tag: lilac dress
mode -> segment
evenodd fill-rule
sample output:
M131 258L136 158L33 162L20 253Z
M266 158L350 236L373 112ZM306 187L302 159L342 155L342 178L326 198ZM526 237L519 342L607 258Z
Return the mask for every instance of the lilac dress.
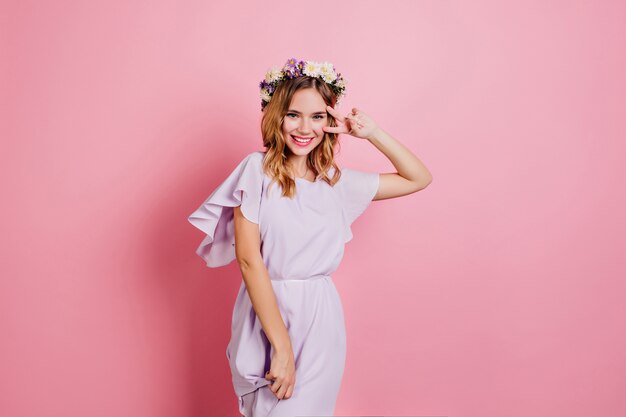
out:
M343 168L341 177L334 187L321 180L313 182L300 178L296 178L296 196L292 199L281 196L280 184L274 182L269 189L270 178L261 170L265 152L255 151L246 156L233 171L189 218L189 222L207 235L196 250L210 268L224 266L235 260L233 207L239 206L247 219L259 225L262 257L270 276L280 312L290 336L295 358L296 380L291 398L278 400L270 390L265 375L269 370L273 351L253 308L243 280L238 293L232 316L232 334L226 350L241 414L247 417L292 417L296 415L333 415L345 364L346 336L342 303L330 275L337 269L343 256L345 243L352 239L351 224L369 205L378 189L380 174Z

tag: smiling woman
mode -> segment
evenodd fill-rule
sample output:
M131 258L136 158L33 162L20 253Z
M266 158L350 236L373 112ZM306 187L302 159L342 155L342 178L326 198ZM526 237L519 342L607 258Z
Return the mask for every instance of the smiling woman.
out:
M282 129L284 136L292 138L287 144L293 155L305 155L308 153L307 149L316 147L322 140L325 134L322 128L327 125L327 113L325 109L326 104L322 97L315 88L304 88L297 91L293 94L291 105L282 123ZM302 149L294 149L293 144L297 147Z
M283 124L284 128L289 129L291 125L298 127L297 121L300 121L304 117L299 111L291 110L286 116L286 119L291 119L293 122L286 120ZM316 136L306 135L307 134L297 135L291 132L290 135L298 146L304 146L309 145ZM326 111L321 112L316 112L312 114L311 119L314 122L321 121L325 121L326 117ZM294 101L304 101L306 104L307 98L301 98L312 90L301 90L294 95Z
M280 73L269 72L262 83L263 115L261 126L265 152L255 151L246 156L198 209L189 217L189 221L206 234L197 251L209 267L223 266L237 259L243 278L233 311L231 337L226 352L241 413L247 417L292 417L296 415L333 415L344 369L346 350L346 335L342 302L331 277L343 258L345 244L353 238L351 225L379 194L388 198L416 191L419 185L415 177L425 172L411 153L385 134L362 111L343 117L333 108L344 89L333 66L290 60ZM338 168L334 158L339 133L348 133L376 144L406 176Z
M331 167L338 168L334 161L334 149L337 144L337 134L324 131L325 127L336 126L333 118L328 115L327 106L335 105L337 98L332 89L320 77L302 76L286 80L277 86L272 96L272 100L263 109L263 117L261 125L263 139L268 155L267 169L269 174L282 189L285 197L293 197L295 190L295 178L301 177L311 181L328 175L328 171Z

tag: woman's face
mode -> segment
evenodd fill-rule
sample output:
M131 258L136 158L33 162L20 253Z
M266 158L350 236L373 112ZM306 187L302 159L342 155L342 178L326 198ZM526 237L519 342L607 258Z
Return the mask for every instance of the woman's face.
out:
M328 125L328 115L326 111L326 104L320 94L313 88L300 89L293 95L291 103L285 116L283 121L282 130L288 147L294 155L300 155L305 156L315 148L322 141L324 134L322 127Z

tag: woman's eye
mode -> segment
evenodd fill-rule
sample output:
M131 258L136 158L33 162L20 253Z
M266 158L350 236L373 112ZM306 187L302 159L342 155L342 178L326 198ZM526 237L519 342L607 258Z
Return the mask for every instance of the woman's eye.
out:
M326 116L320 115L316 115L313 117L318 119L317 120L323 119ZM294 113L288 113L287 115L288 117L295 116L297 117L298 115Z

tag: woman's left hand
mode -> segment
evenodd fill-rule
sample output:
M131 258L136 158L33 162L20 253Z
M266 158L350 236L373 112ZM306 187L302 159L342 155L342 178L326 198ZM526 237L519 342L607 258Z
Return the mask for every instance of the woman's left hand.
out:
M364 139L369 139L375 132L378 128L377 124L366 114L362 111L356 108L353 108L351 113L343 117L332 106L327 106L327 110L330 115L334 117L338 126L334 127L328 126L323 127L323 131L331 133L347 133L353 136Z

